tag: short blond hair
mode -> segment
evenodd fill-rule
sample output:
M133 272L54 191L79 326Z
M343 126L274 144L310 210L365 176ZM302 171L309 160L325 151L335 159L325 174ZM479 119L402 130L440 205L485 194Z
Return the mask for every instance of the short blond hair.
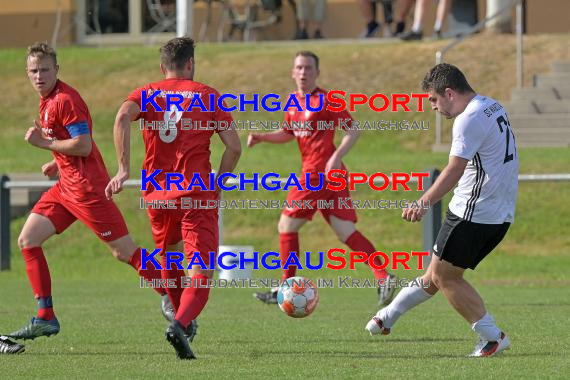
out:
M36 57L40 59L45 57L49 57L53 59L54 64L57 64L57 55L55 50L45 42L37 42L27 48L27 57Z

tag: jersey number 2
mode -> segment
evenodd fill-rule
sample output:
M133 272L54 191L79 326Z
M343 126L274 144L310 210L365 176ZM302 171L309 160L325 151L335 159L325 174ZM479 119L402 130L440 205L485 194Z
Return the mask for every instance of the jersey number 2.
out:
M504 163L506 163L513 160L514 156L515 153L516 155L516 147L513 149L515 149L514 153L509 154L510 136L511 138L511 134L513 138L513 142L515 140L514 135L512 131L509 127L510 127L510 123L507 117L502 115L497 118L497 123L499 127L501 133L505 132L504 128L503 130L503 126L505 127L506 131L506 149L505 154Z

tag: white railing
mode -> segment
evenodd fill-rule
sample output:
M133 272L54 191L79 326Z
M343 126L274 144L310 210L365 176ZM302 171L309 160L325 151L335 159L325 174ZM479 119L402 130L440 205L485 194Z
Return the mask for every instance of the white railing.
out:
M57 181L11 181L7 175L0 176L0 271L10 269L10 251L11 247L10 236L10 224L11 218L10 207L10 194L12 189L46 189L54 185ZM440 227L442 218L442 212L441 201L437 204L433 206L423 219L423 248L426 250L431 250ZM538 182L553 181L557 182L566 181L570 181L570 174L523 174L519 175L519 182ZM426 179L424 185L426 191L436 179L439 174L438 169L431 169L429 178ZM128 188L136 187L140 188L141 184L141 179L132 179L126 181L124 186ZM223 210L219 209L220 244L223 244ZM231 185L240 183L235 179L230 178L227 183ZM379 178L373 182L377 185L385 183ZM410 179L409 183L417 183L416 177ZM257 184L261 184L260 180Z

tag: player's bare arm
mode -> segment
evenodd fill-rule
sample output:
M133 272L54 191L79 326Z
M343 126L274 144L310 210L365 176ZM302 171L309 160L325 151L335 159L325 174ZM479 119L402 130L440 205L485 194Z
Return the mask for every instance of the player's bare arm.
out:
M219 135L220 138L225 147L221 160L218 172L218 176L222 173L231 172L234 170L241 155L241 142L238 135L237 131L232 129L228 129L220 132ZM227 177L224 179L227 180ZM216 182L217 184L217 177Z
M247 146L250 148L259 143L264 142L274 143L276 144L283 143L287 143L295 138L293 135L288 133L283 130L278 130L280 131L275 131L267 133L250 133L248 137Z
M92 140L89 134L80 135L74 138L62 140L53 140L45 137L41 130L41 124L36 120L34 120L35 126L28 129L25 136L25 140L32 145L44 149L71 156L87 157L91 153L92 145Z
M140 108L137 103L127 100L121 106L116 116L114 127L114 142L118 164L118 169L117 173L110 181L105 190L106 198L111 199L112 195L122 191L124 182L129 178L130 174L130 125L140 112Z
M445 195L454 188L463 174L469 160L455 156L449 156L449 162L437 179L433 186L422 196L418 202L418 204L434 204L441 200ZM402 214L402 218L411 222L420 221L427 211L427 209L417 206L419 207L409 207L404 210Z
M355 129L348 129L344 135L339 146L335 152L329 159L326 165L325 169L325 173L328 173L330 170L341 169L342 163L342 158L347 154L358 139L360 135L360 131Z

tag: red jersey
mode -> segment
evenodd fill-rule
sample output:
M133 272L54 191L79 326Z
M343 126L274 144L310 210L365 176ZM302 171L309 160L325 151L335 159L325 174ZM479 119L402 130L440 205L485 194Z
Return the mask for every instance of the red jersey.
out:
M305 110L305 97L300 97L298 93L293 93L304 111L300 112L295 108L290 108L285 114L284 121L290 124L299 123L299 128L284 129L288 132L296 137L302 158L302 173L322 173L325 171L326 163L335 151L334 138L335 130L341 126L340 119L346 121L346 125L351 126L352 118L350 114L345 110L340 112L335 112L325 109L329 103L327 99L327 91L317 87L311 94L311 107L318 107L319 101L319 94L323 95L323 104L320 111L313 112ZM324 122L328 123L332 122L332 128L326 128ZM311 121L310 125L306 123L302 124L307 121Z
M163 171L153 178L166 191L166 172L182 173L185 177L181 185L186 190L191 182L194 173L198 173L206 188L210 188L209 175L212 169L210 161L210 141L212 136L217 133L220 120L231 124L233 120L230 112L223 112L216 106L211 108L209 94L213 94L214 102L220 97L219 92L208 86L188 79L170 78L158 82L150 83L131 92L127 99L136 103L141 107L142 99L142 91L146 90L147 98L155 91L163 91L155 99L156 103L165 111L156 111L152 105L146 105L146 112L140 112L137 118L147 126L142 128L146 151L143 167L149 176L157 168ZM214 191L203 192L197 185L190 191L176 191L176 185L170 185L170 194L164 194L164 198L171 198L186 195L194 197L203 197L212 198L216 196ZM166 99L165 94L181 94L184 99L181 105L183 112L177 110L173 104L170 110L166 110ZM170 120L176 120L176 128L167 129L152 128L150 123ZM192 101L194 94L198 94L207 111L214 108L214 112L202 111L198 106L186 112ZM146 196L155 191L152 184L142 193ZM156 198L163 198L157 192ZM197 104L195 100L193 105Z
M83 134L89 134L92 138L92 120L87 105L76 90L58 79L54 88L48 96L41 98L39 107L40 121L44 135L49 139L62 140L70 139ZM57 164L60 176L59 185L62 194L68 196L73 200L84 200L86 196L94 193L99 196L103 194L106 186L110 179L101 155L94 141L92 141L92 149L88 157L72 156L56 152L52 152Z

